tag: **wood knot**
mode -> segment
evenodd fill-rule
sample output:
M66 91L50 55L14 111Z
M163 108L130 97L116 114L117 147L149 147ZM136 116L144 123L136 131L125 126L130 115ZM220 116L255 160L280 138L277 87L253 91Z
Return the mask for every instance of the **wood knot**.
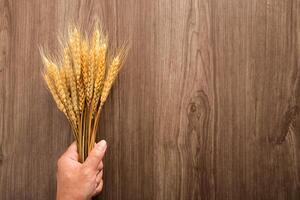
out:
M207 124L209 119L210 111L210 107L208 97L203 90L198 90L200 91L197 91L195 96L191 98L190 102L188 105L187 109L187 113L189 124L189 132L195 130L195 131L199 131L207 128Z
M279 136L278 136L274 142L278 145L282 144L285 140L290 128L292 127L299 113L299 108L296 104L295 106L289 107L285 113L283 117L283 118L282 122Z
M193 197L189 199L199 199L206 195L209 187L206 183L210 183L210 176L209 178L210 170L208 161L210 157L209 136L210 138L209 129L209 124L211 109L209 102L209 98L203 90L198 90L190 100L187 109L187 114L188 122L186 142L188 155L186 162L188 165L189 176L188 174L190 185L189 183L188 187Z

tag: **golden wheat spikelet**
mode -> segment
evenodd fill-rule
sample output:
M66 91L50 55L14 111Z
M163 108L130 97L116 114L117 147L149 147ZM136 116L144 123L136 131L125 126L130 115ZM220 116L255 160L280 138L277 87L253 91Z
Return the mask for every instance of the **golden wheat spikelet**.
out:
M111 88L114 81L117 76L119 70L120 62L119 58L118 56L114 58L112 63L108 71L107 77L104 83L103 89L102 90L101 97L100 102L101 100L101 105L103 105L107 98Z
M49 61L43 53L41 50L41 56L45 67L43 75L43 77L56 103L59 110L63 111L63 112L67 117L69 120L68 111L67 113L66 97L65 93L58 90L58 89L63 90L64 90L63 87L59 87L58 85L60 85L57 80L57 76L59 76L59 74L54 64Z
M47 74L43 74L43 77L51 94L52 94L54 100L57 105L58 109L61 111L68 117L67 112L66 114L66 110L64 106L55 89L55 87L50 79L50 78Z
M88 78L86 90L86 96L87 104L90 105L92 100L93 94L95 77L96 65L96 58L98 53L100 37L100 33L98 29L99 28L95 28L94 33L93 31L92 39L90 42L89 61L90 61L89 64L87 72L88 72Z
M95 64L94 73L95 74L94 81L94 89L92 103L92 112L94 113L97 107L100 97L102 89L105 76L106 68L106 56L108 44L107 43L107 39L100 26L99 30L97 27L95 30L94 37L96 37L96 39L94 39L96 43L95 49L94 52L94 60Z
M72 104L68 104L67 109L68 115L70 119L72 124L74 127L75 128L79 127L78 126L78 120L75 114L75 113L72 108ZM75 131L77 131L76 129Z
M60 98L56 90L56 87L53 80L49 77L54 75L46 71L43 75L43 77L47 85L49 90L52 95L55 102L59 110L63 112L70 123L72 127L76 127L74 125L74 119L72 116L76 116L74 114L72 115L72 111L70 115L70 113L69 109L71 104L64 105L64 104ZM77 135L76 130L73 130L73 132L76 139L77 137Z
M94 29L92 36L91 45L91 49L93 50L97 49L98 46L99 48L100 40L100 36L101 34L99 28L96 26ZM98 52L92 51L92 53L96 54Z
M70 40L69 39L69 44L72 54L71 53L74 66L74 71L76 79L76 86L78 94L78 109L80 113L82 112L84 104L84 100L85 96L84 91L84 86L82 81L81 70L81 37L80 32L76 29L78 28L74 28L69 34Z
M66 76L70 89L71 94L72 106L76 116L76 121L78 121L79 117L79 115L78 101L77 94L76 79L70 60L70 49L66 47L64 50L64 58L63 64L66 70ZM74 116L71 117L74 118ZM75 124L77 124L76 122Z
M62 67L60 67L59 71L59 75L61 80L63 89L65 93L67 102L70 100L70 93L67 79L67 75L66 68Z
M72 103L70 95L69 84L67 78L67 72L65 67L61 67L59 70L59 74L64 92L65 94L66 101L65 106L68 109L66 110L70 110L69 105L72 105ZM72 109L73 111L73 108Z
M79 79L80 80L75 80L77 81L77 85L79 100L78 104L79 108L79 111L81 114L84 108L85 95L84 90L82 79L82 75Z
M94 73L97 73L97 68L98 66L97 59L99 55L100 43L100 32L98 28L96 27L93 33L90 48L90 59L92 64L90 68L91 69L90 73L93 74L93 77L91 77L90 84L93 85L94 83L94 77L95 79Z
M100 107L102 107L106 100L109 94L109 93L114 81L116 78L120 69L121 69L123 63L128 53L129 47L128 41L122 45L122 46L118 51L116 55L113 59L108 70L104 84L103 88L102 89L100 101Z
M73 123L69 116L68 112L68 108L65 108L69 106L67 105L65 106L59 97L56 91L55 92L55 87L50 78L47 74L44 74L43 77L51 94L52 94L54 100L59 110L63 112L68 120L73 124Z
M66 105L65 105L68 115L71 116L72 120L74 123L74 125L76 125L75 120L75 114L73 107L72 100L70 96L70 87L67 76L68 76L67 71L68 70L64 67L61 67L59 73L60 71L60 79L62 80L62 84L66 95ZM79 120L77 119L76 119L77 122Z
M79 80L81 72L81 68L80 63L81 65L80 51L81 45L80 40L81 42L81 36L77 28L75 28L69 33L70 41L69 39L69 44L71 52L72 58L74 65L74 69L76 77L76 79L78 79Z
M58 92L58 95L65 107L68 115L73 125L77 125L77 120L76 116L74 112L73 103L72 105L70 101L68 101L68 98L64 90L64 88L62 80L61 80L58 67L54 63L50 63L50 64L48 67L48 73L51 78L52 78L56 88ZM68 71L66 74L68 80Z
M43 76L44 79L50 92L51 93L54 100L59 110L62 111L68 120L72 127L74 136L77 140L78 136L77 138L77 130L75 130L74 122L73 121L68 113L68 111L59 97L56 90L55 89L55 84L54 86L53 82L48 75L49 74L44 73Z
M106 39L104 42L103 40L99 50L99 53L96 59L97 61L95 76L94 94L92 102L93 109L92 107L93 113L94 113L97 107L100 97L103 86L105 76L106 66L106 60L107 44Z
M81 43L81 61L82 77L83 83L85 90L85 95L87 95L87 93L86 88L88 87L89 79L88 75L89 61L89 51L88 53L89 46L88 42L84 38Z
M50 79L52 79L58 95L64 105L68 104L67 103L66 96L62 82L60 78L59 70L56 64L49 62L47 65L47 67L46 72Z

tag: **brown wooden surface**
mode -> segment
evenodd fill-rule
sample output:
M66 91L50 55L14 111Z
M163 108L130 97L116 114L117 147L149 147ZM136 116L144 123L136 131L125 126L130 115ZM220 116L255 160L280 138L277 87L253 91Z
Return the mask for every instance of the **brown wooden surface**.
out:
M105 187L100 199L120 200L147 199L167 200L220 199L300 199L300 50L300 0L106 0L83 1L73 0L0 0L0 199L6 200L39 199L54 199L56 188L55 172L57 159L72 141L70 130L64 117L56 108L42 81L40 73L41 62L38 49L41 44L54 51L57 46L57 32L65 30L70 19L83 23L88 32L91 23L99 15L110 34L113 47L128 37L132 39L132 47L126 63L105 106L100 125L100 138L108 140L109 148L105 162Z

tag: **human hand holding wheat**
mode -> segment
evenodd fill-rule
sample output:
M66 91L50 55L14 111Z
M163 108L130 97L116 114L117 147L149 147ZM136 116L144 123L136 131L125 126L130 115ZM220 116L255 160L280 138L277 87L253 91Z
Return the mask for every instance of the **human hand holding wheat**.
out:
M103 158L105 154L107 146L106 142L103 140L98 143L95 146L92 150L84 163L78 162L78 155L76 142L73 143L63 155L59 158L57 165L57 200L76 200L78 199L83 200L87 200L98 194L102 190L103 186L103 182L102 178L103 174Z
M64 113L68 120L72 129L78 148L79 160L82 164L95 144L96 134L102 108L105 102L124 61L128 51L128 45L124 45L115 52L113 56L108 54L108 38L99 25L96 25L92 34L90 37L86 36L84 37L76 27L69 30L68 41L63 46L62 55L55 59L50 59L41 51L42 58L44 65L43 77L57 105L58 109Z

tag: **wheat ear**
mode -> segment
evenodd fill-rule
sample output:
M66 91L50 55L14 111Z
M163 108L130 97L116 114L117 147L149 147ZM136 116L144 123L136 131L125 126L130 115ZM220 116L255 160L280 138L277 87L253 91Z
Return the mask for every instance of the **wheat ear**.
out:
M66 95L66 103L65 105L67 112L69 116L72 116L74 123L75 123L75 113L73 109L72 100L70 94L70 84L69 84L67 76L68 76L67 71L68 70L64 67L61 67L59 71L60 75L61 83L62 81L62 86ZM76 121L78 121L77 118ZM77 125L76 124L72 124L75 125Z
M68 117L66 110L63 103L62 102L57 93L55 89L55 87L50 78L47 74L43 74L43 77L51 94L52 94L54 100L59 110L61 111Z
M69 44L71 49L74 67L74 71L76 79L76 86L78 94L78 108L80 113L82 112L84 105L84 99L85 97L83 84L81 78L82 80L81 71L81 41L81 37L80 32L76 29L78 28L74 28L69 37L70 37L70 44Z
M115 80L117 76L127 55L129 47L128 43L125 43L120 49L116 56L114 57L108 70L106 78L102 89L100 101L100 104L94 121L95 121L92 132L92 139L89 141L93 141L95 138L98 125L99 121L100 114L102 107L104 104L107 98L114 81Z
M64 51L64 61L63 61L65 69L66 69L66 75L67 81L69 85L71 93L72 106L74 113L69 113L73 116L71 116L76 126L78 125L79 117L78 101L77 96L76 82L76 78L70 62L70 57L69 53L70 53L68 48L65 48ZM75 113L75 117L74 115Z
M92 100L93 95L94 81L94 74L96 61L95 59L97 55L97 50L99 46L99 44L100 34L98 29L95 29L95 30L93 33L92 39L90 45L89 58L90 62L87 70L88 74L87 85L86 90L86 94L87 104L90 105Z
M100 102L101 102L101 106L103 105L107 98L114 81L116 78L120 69L121 65L121 59L119 55L117 55L112 61L112 62L108 70L106 79L104 83L103 89L102 90Z
M128 42L125 42L119 50L115 57L114 57L108 70L107 74L102 91L100 101L101 101L100 106L101 107L102 107L108 96L113 83L117 76L119 71L121 68L124 61L127 56L129 48L129 46Z
M96 59L95 81L94 86L94 94L92 102L92 112L94 113L96 111L97 107L100 97L103 86L105 76L106 68L106 63L107 44L107 39L104 37L101 42L100 45L98 53Z
M72 119L69 111L68 108L69 107L67 99L68 98L66 94L67 94L63 85L63 83L60 79L60 73L58 68L55 64L48 60L42 51L41 50L41 55L45 68L43 76L47 84L50 91L51 92L56 103L58 108L63 111L73 128L73 124L74 118Z

